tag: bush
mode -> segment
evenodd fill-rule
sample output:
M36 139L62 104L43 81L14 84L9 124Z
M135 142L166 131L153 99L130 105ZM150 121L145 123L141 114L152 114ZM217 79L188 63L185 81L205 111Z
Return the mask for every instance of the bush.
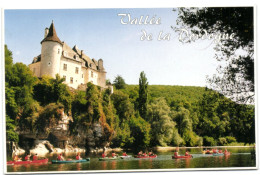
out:
M228 144L229 143L237 142L236 138L231 136L227 136L225 137Z
M216 142L213 137L204 136L203 139L204 146L216 146Z
M218 140L219 145L223 146L227 144L227 139L223 137L220 137Z

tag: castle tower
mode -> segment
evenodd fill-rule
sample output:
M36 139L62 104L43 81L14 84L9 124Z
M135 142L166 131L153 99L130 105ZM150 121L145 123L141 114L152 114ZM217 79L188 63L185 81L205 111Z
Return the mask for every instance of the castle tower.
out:
M62 43L58 37L54 26L53 21L52 22L49 29L45 29L45 37L41 42L42 46L41 51L41 65L40 76L47 75L49 75L54 78L57 73L59 73L60 67L60 62L62 51Z

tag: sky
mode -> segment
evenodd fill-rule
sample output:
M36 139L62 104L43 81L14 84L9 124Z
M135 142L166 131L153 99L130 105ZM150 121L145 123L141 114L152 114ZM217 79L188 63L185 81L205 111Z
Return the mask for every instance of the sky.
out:
M86 9L20 10L5 10L4 13L4 29L5 43L13 53L14 62L21 62L28 65L32 62L33 58L41 53L41 42L44 36L44 32L45 28L50 26L53 19L57 34L61 41L65 41L71 48L75 45L91 58L97 59L102 58L104 62L104 66L107 72L107 79L114 80L117 75L121 75L127 84L138 84L140 72L144 71L148 80L149 84L164 85L201 86L206 86L206 76L215 74L218 63L214 57L214 43L210 40L198 40L192 44L187 43L185 44L179 41L180 32L174 31L171 26L176 27L177 12L175 12L170 8L139 8L129 9L120 8L116 9ZM131 20L143 18L142 24L129 24L128 17L122 18L119 14L129 14ZM148 18L148 22L154 17L155 21L160 20L159 24L143 24L146 17ZM145 32L152 35L152 40L140 40ZM170 40L157 40L161 31L163 37L168 34Z

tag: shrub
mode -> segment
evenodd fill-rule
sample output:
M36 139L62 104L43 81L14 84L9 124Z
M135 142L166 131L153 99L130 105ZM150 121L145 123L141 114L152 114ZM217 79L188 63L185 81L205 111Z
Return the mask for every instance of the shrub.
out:
M223 137L220 137L218 140L219 145L223 146L227 144L227 139Z
M203 139L204 146L215 146L216 144L216 142L213 137L204 136Z
M225 137L227 141L227 143L230 143L237 142L236 138L231 136L227 136Z

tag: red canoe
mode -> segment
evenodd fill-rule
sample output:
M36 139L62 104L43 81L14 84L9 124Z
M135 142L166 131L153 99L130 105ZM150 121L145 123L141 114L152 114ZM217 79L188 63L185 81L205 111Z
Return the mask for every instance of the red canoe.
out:
M181 159L184 158L182 159L188 158L192 158L194 156L191 155L187 155L189 156L172 156L172 159Z
M138 155L134 157L137 158L156 158L157 156L158 155L147 156L149 155L145 156L141 155Z
M7 165L15 165L30 164L35 164L44 163L48 163L48 159L46 159L48 158L39 160L27 161L9 161L8 160Z
M229 152L224 152L224 156L225 154L226 156L232 154Z

